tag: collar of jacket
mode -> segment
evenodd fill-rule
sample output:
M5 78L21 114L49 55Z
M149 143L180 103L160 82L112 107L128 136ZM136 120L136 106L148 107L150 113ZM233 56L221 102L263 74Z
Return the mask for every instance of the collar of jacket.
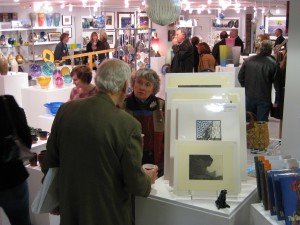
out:
M156 96L152 95L149 96L147 100L143 102L136 98L133 91L133 93L132 94L128 96L126 106L126 108L133 111L136 110L146 110L153 111L157 109L158 107L158 101Z

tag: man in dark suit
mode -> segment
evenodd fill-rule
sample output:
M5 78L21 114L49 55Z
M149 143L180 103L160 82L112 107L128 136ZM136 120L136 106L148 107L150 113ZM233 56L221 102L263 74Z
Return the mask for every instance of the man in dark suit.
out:
M58 60L58 61L62 60L62 57L70 55L69 54L67 46L67 42L69 41L69 34L65 33L63 33L60 37L60 41L56 46L54 53L54 60ZM71 63L70 59L69 59L65 61L66 66L67 65L71 65Z
M275 30L275 36L277 37L275 41L274 48L276 45L280 45L285 39L282 35L282 31L283 33L282 29L278 28Z
M241 53L243 53L244 49L243 41L241 39L238 35L238 29L231 29L230 34L230 38L234 38L235 40L235 45L233 46L240 46L241 48Z

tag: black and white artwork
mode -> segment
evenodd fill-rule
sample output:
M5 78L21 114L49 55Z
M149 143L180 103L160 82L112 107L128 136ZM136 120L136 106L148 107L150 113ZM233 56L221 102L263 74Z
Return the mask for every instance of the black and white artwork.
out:
M196 120L196 140L221 140L221 120Z

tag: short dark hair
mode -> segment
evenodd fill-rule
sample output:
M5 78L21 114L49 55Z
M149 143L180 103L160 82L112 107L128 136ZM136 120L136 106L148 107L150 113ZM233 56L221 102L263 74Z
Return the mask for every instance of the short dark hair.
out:
M228 38L228 33L226 31L222 31L220 34L220 39L223 39Z
M200 41L199 37L195 36L193 36L191 40L192 45L194 46L198 45Z
M283 32L281 28L279 28L275 29L278 30L281 35Z
M60 41L63 41L64 38L69 36L69 34L67 33L62 33L60 37Z
M83 82L89 84L91 82L92 78L92 72L89 66L85 65L80 65L75 67L74 67L71 72L71 77L72 77L76 74L78 79L79 79Z

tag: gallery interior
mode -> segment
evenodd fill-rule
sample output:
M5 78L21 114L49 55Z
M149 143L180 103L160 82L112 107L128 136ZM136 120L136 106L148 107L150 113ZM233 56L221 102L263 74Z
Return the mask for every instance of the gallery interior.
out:
M300 35L300 30L297 23L300 4L299 0L148 0L56 0L48 1L26 0L2 0L0 6L0 95L8 94L13 95L20 106L24 108L29 126L50 132L55 117L45 105L52 102L66 102L74 85L68 76L75 66L83 63L85 57L93 57L85 51L92 32L107 32L110 49L108 53L110 58L119 58L127 62L133 73L141 68L150 68L156 71L161 81L161 86L157 96L166 101L165 110L164 176L156 181L148 198L136 197L135 221L137 225L143 224L174 225L188 224L264 225L285 223L284 219L278 220L278 216L270 214L270 209L266 210L263 203L259 198L258 184L254 173L255 167L254 156L247 147L247 136L245 114L245 91L240 85L237 78L240 67L247 58L256 54L255 40L258 35L269 34L272 41L276 39L274 30L282 27L288 51L286 77L284 112L282 122L282 135L279 141L277 121L274 129L270 118L270 141L269 150L261 155L270 160L285 160L280 156L288 156L299 163L300 159L300 107L298 97L300 65L298 61L300 49L297 39ZM196 36L200 38L200 42L205 42L212 48L220 39L220 32L236 29L244 45L244 51L239 55L237 65L230 63L216 66L215 72L167 73L173 57L172 43L176 30L181 27L187 28L189 38ZM222 180L189 180L189 156L196 154L215 155L213 169ZM195 138L198 132L194 128L194 122L200 116L202 121L219 121L220 135L215 141L204 141ZM72 65L63 65L54 61L53 51L59 42L61 33L68 33L70 38L67 44ZM26 165L30 176L28 180L30 205L40 189L43 174L39 165L34 166ZM57 225L61 222L59 216L48 214L38 214L30 213L32 225ZM227 203L231 208L217 209L215 202L222 189L227 189ZM32 151L38 154L46 148L47 140L39 140L32 147ZM61 70L63 84L56 84L53 75L55 70ZM0 207L0 225L10 225L6 216ZM206 106L222 102L222 110L213 112ZM49 77L49 82L44 85L37 77ZM7 70L4 75L2 64L5 60ZM127 51L131 45L136 51ZM194 85L217 87L190 87ZM90 59L88 66L94 67Z

